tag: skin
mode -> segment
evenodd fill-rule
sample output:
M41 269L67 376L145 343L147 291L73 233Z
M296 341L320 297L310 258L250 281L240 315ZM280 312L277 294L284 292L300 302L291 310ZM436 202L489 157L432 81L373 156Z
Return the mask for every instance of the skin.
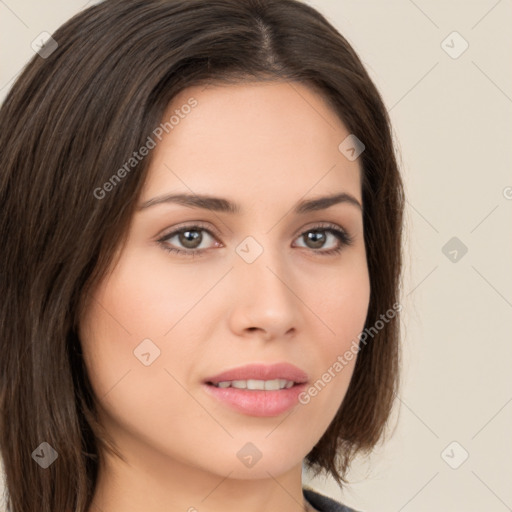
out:
M100 419L128 463L105 454L91 512L173 511L226 512L297 512L304 509L301 473L303 459L325 432L345 396L355 364L355 357L307 405L299 404L279 416L262 418L236 412L207 395L201 385L204 378L247 363L290 362L307 372L311 385L345 352L364 327L370 295L361 209L347 202L298 216L291 211L297 201L342 192L352 194L362 205L360 160L349 161L337 148L350 132L319 95L300 83L259 83L188 88L175 97L164 119L194 96L198 103L152 151L152 161L139 204L166 193L209 194L239 203L243 213L232 214L165 203L142 209L134 215L127 240L113 269L98 287L80 323L80 336L86 364L100 408ZM213 235L200 230L202 255L193 257L165 252L164 245L189 250L192 244L179 235L157 242L174 228L201 222ZM303 234L319 223L331 223L348 232L354 242L337 254L325 255L321 253L340 244L335 236L324 230L325 242L316 245ZM134 349L147 337L160 349L160 355L147 367L134 356ZM254 238L264 251L253 263L247 263L235 250L248 235ZM249 441L263 454L255 465L246 468L236 454Z

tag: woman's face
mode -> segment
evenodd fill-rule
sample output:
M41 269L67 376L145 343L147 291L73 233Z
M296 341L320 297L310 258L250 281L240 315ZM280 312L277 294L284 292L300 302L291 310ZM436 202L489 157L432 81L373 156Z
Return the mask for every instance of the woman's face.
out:
M162 122L174 121L150 136L158 144L147 143L152 162L126 244L113 271L98 287L80 323L80 336L89 375L100 406L101 420L127 458L152 472L165 466L184 467L244 479L275 476L297 468L328 427L345 396L356 359L337 364L365 326L370 290L363 233L362 205L360 160L348 159L338 147L350 134L320 96L298 83L273 83L186 88L174 99ZM275 366L275 372L249 373L213 377L249 364L267 366L286 363L299 369ZM355 199L321 205L299 208L304 201L345 193ZM189 195L188 203L163 200L167 195ZM332 229L344 232L353 240L348 246ZM232 380L235 386L267 386L267 390L232 388ZM237 206L237 213L224 208L228 201ZM272 386L288 385L293 380L293 387L275 391ZM218 199L200 203L200 195ZM229 382L218 387L206 383L216 381Z

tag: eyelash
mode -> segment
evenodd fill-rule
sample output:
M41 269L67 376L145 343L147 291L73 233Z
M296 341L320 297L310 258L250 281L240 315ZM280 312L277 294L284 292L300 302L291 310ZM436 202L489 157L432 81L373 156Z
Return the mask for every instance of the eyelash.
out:
M332 234L338 239L339 243L338 247L325 251L310 249L312 251L326 256L340 253L344 247L350 246L353 242L352 237L345 231L332 224L314 226L301 233L299 237L311 232L327 232ZM187 231L206 231L212 238L216 238L215 234L210 230L200 224L195 224L182 227L167 234L163 237L157 240L164 250L168 252L192 257L209 250L207 249L189 249L185 250L172 247L166 244L166 240Z

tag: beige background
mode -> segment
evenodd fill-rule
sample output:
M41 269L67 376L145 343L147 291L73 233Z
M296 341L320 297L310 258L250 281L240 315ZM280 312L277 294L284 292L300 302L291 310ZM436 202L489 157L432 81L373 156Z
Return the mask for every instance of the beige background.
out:
M512 153L512 30L512 2L508 0L455 1L397 0L386 1L308 0L338 28L355 48L381 92L391 116L401 156L407 196L406 270L402 296L404 361L403 386L397 400L398 423L392 436L367 461L359 460L350 473L351 484L342 493L332 481L304 479L319 490L364 512L477 511L497 512L512 510L511 464L512 448L512 388L510 374L512 358ZM80 0L0 0L0 102L32 53L31 42L42 31L51 32L87 4ZM454 246L443 247L454 236L469 249L452 262ZM470 47L456 59L449 56L463 47L462 37ZM466 451L469 458L456 469L450 468L458 464Z

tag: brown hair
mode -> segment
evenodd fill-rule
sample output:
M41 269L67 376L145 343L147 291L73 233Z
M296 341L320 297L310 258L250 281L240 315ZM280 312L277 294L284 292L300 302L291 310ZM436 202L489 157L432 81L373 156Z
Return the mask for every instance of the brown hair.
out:
M0 267L0 326L0 447L5 469L9 512L85 511L90 505L96 481L101 448L109 447L96 420L92 389L83 362L77 327L87 296L104 275L122 246L151 158L146 157L102 200L92 192L106 183L161 122L164 111L174 96L186 87L205 83L270 80L302 82L324 96L346 126L366 147L361 155L364 234L371 287L370 303L365 327L370 327L397 302L401 268L403 190L393 146L390 122L383 101L352 47L326 19L313 8L297 0L107 0L76 15L52 34L58 45L49 55L35 55L17 80L0 109L0 201L2 205ZM333 422L305 460L309 468L330 473L341 484L355 454L372 449L383 435L398 384L399 354L399 318L398 313L364 346L358 356L349 389ZM57 450L58 462L43 470L30 455L44 440Z

